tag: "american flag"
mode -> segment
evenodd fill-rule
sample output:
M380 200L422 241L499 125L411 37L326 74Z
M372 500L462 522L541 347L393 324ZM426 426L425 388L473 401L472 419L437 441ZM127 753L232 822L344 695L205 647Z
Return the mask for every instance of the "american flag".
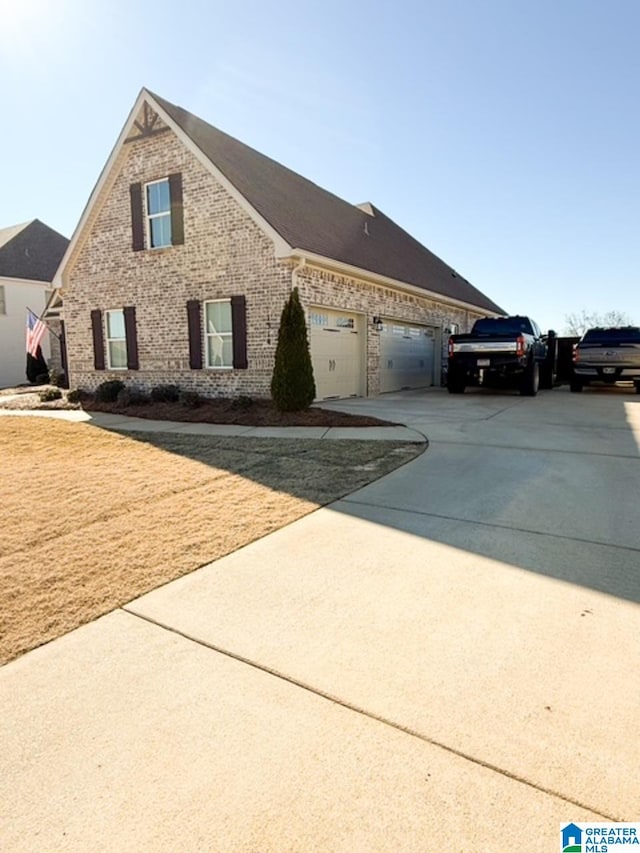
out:
M30 310L27 308L26 333L26 351L35 358L37 357L37 350L47 329L45 323Z

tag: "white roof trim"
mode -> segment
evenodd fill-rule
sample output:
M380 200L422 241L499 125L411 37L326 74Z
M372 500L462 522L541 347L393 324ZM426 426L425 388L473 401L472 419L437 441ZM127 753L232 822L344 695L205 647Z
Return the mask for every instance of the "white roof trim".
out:
M0 276L0 284L4 285L9 284L32 286L35 286L46 289L53 289L53 282L47 281L30 279L7 276Z
M355 278L363 279L379 285L410 293L431 299L436 302L460 309L467 310L486 316L505 316L499 313L432 291L342 262L297 248L293 248L291 257L304 259L308 264L317 266Z
M90 196L53 280L53 286L58 287L63 286L66 267L81 243L84 230L91 218L94 206L103 189L110 179L113 169L121 153L125 140L129 137L140 110L145 102L151 106L185 146L227 191L274 244L276 257L285 257L290 255L291 247L256 210L177 124L144 87L139 94L132 109Z

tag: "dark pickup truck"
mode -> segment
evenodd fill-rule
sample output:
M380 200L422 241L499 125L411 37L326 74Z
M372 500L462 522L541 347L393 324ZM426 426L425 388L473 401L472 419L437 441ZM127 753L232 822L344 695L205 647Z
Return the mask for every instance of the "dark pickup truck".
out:
M634 382L636 393L640 393L640 328L629 326L610 328L594 328L587 330L581 339L575 346L573 354L573 375L570 382L570 391L581 392L584 386L593 383L611 385L623 381Z
M535 396L539 388L553 388L553 348L548 346L556 334L552 332L544 337L538 326L530 318L523 316L494 318L486 317L476 321L470 333L454 335L449 338L447 381L447 387L450 393L463 393L467 385L481 385L493 387L517 387L522 395Z

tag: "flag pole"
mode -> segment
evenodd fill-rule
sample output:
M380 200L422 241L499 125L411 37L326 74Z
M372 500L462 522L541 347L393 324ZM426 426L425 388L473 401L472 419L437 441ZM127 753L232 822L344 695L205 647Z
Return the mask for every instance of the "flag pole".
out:
M51 329L46 321L28 306L25 308L46 326L49 333L54 335L60 342L61 339L61 335Z

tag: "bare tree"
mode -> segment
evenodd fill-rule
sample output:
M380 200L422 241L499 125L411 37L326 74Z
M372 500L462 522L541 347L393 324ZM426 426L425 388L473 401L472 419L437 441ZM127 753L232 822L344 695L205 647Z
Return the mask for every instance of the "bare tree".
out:
M572 313L564 316L565 326L564 331L567 336L582 336L587 329L595 327L603 327L607 328L611 327L631 325L632 321L628 314L622 311L612 310L602 313L599 312L589 313L583 310L579 313Z

